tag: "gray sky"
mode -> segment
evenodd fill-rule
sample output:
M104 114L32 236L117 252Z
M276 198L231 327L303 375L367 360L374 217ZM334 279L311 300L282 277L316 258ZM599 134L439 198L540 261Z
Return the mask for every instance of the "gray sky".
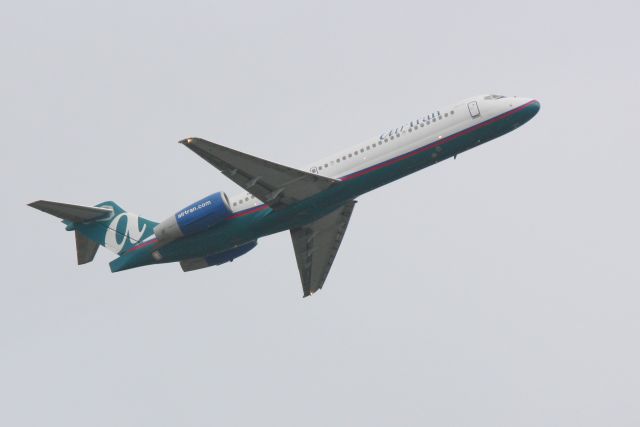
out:
M58 2L9 2L0 16L2 64L0 78L2 221L5 225L0 298L0 424L10 426L391 426L541 426L636 426L640 424L640 331L638 251L640 209L637 129L640 93L636 2L439 2L350 3L326 1L313 5L296 2L183 2L172 7L153 2L102 2L101 6L63 0ZM483 92L539 98L543 109L529 124L502 138L360 198L338 256L323 290L304 301L288 232L261 240L256 250L230 264L184 275L176 264L110 274L108 252L100 251L93 264L76 267L73 238L57 221L24 205L41 198L88 205L112 198L126 209L158 221L212 191L236 192L239 188L176 141L195 135L295 167L368 138L440 106Z

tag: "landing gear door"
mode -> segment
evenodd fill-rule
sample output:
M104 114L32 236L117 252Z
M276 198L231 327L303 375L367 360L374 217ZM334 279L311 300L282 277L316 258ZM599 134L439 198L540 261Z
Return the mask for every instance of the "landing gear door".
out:
M480 113L477 101L473 101L468 103L468 107L470 114L472 118L476 118L476 117L480 116Z

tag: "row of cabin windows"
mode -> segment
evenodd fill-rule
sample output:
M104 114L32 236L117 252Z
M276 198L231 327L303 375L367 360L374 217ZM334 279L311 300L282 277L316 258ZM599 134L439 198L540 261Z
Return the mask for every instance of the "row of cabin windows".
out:
M335 163L340 163L340 162L364 152L376 147L382 145L383 141L379 141L376 143L374 143L365 147L343 156L336 159ZM413 124L412 121L408 131L411 132L420 128L425 126L425 122L423 120L422 122ZM400 132L399 134L396 129L396 134L391 133L384 139L384 143L386 143L390 140L393 140L400 137ZM443 116L439 114L438 117L431 117L426 120L426 125L429 125L437 121L442 120ZM453 116L455 113L454 109L449 112L445 112L443 117ZM325 169L329 167L329 163L325 163L324 165L320 165L318 168L319 171ZM334 161L330 161L331 165L333 165Z
M382 146L383 141L376 142L360 149L336 159L334 163L339 163L353 157L375 148L377 146ZM251 199L255 199L255 196L251 195L232 203L234 207L249 201ZM408 130L409 132L425 126L425 122L423 120L422 122L413 124L412 122ZM439 114L437 117L431 117L426 120L426 125L429 125L437 121L442 120L443 116ZM395 134L391 134L386 138L384 138L384 143L386 143L390 140L394 140L395 137L400 137L400 134L396 132ZM318 167L318 170L322 170L329 167L329 163L326 163ZM449 113L445 112L444 117L452 116L456 113L452 109ZM331 165L333 165L334 161L330 161Z
M242 204L246 202L249 202L250 199L255 199L255 196L251 195L249 195L244 198L245 199L240 199L239 201L235 202L233 202L232 206L236 206Z

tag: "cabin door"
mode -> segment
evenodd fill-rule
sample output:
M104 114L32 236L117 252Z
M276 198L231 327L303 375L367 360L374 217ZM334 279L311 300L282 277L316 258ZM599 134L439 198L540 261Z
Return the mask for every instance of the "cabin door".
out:
M468 103L468 107L470 114L472 118L476 118L476 117L480 116L480 113L477 101L473 101Z

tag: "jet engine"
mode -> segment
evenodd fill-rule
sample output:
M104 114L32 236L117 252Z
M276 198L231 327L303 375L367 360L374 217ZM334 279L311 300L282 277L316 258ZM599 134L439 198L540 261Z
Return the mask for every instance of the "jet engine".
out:
M245 254L257 246L257 241L253 241L221 253L209 255L203 258L188 259L180 262L181 267L184 272L196 270L212 266L217 266L233 260Z
M186 207L160 223L154 228L154 232L159 241L164 243L201 232L221 222L232 213L227 196L224 192L217 192L206 197Z

